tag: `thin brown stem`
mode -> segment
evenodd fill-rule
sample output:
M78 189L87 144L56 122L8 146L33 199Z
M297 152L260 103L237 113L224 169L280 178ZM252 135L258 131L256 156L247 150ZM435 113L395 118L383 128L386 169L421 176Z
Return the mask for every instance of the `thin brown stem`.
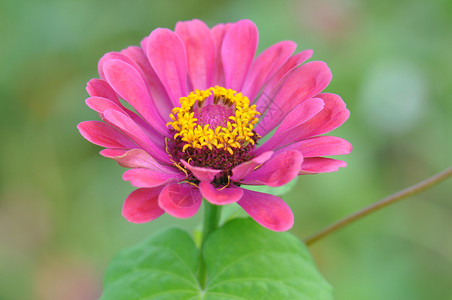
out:
M334 223L328 226L303 240L306 245L310 245L324 237L344 227L349 224L370 214L380 209L405 198L422 192L452 176L452 167L447 169L425 180L389 196L382 199L377 202L366 207Z

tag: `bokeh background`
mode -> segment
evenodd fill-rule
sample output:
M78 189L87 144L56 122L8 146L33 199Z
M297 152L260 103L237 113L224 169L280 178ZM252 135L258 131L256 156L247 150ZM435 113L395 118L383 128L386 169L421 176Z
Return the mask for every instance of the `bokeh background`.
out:
M0 168L0 299L84 300L97 299L100 293L102 276L109 261L118 250L133 244L155 231L173 224L194 230L199 223L199 217L182 221L166 216L148 224L128 224L120 215L123 200L134 189L121 179L122 169L113 162L98 155L100 148L85 141L75 128L78 122L98 117L84 105L86 81L97 76L97 61L104 53L135 45L156 27L174 28L176 21L200 18L209 25L249 18L257 24L260 32L259 52L279 40L296 40L300 49L314 49L314 60L325 60L332 70L333 79L327 91L341 94L351 112L351 118L335 134L352 142L355 151L344 158L350 165L336 173L301 177L292 191L282 197L293 207L296 220L292 233L303 238L332 222L366 205L442 170L452 163L452 2L448 0L417 1L403 0L360 1L356 0L253 1L184 1L0 0ZM310 248L322 273L334 287L336 300L365 299L451 299L452 265L452 196L450 180L431 190L372 215L317 243Z

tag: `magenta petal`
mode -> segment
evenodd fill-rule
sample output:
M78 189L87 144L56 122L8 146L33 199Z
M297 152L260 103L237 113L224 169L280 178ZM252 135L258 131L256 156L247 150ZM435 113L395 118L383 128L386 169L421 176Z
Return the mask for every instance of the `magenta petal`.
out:
M150 154L155 158L165 162L170 162L169 155L151 141L143 131L134 121L124 114L119 112L115 110L111 109L104 111L104 117L107 122L117 127L123 132L139 146Z
M122 106L116 94L109 84L103 80L99 79L91 79L88 83L86 89L90 96L106 98L112 101L116 104L120 106Z
M220 189L215 188L210 182L206 181L202 181L199 185L200 190L204 198L211 203L217 205L224 205L234 203L238 201L242 198L243 193L243 189L235 186L231 185L226 188Z
M320 173L333 172L337 171L341 167L345 167L348 165L345 161L328 158L320 157L314 157L310 158L306 158L303 162L301 168L300 175L307 174L315 174Z
M191 171L196 178L201 181L206 181L211 182L217 174L221 172L221 170L212 169L208 168L200 167L196 167L191 165L187 162L181 159L181 163L190 171Z
M296 43L289 41L282 41L270 47L260 54L252 64L242 90L242 93L252 101L257 96L265 81L277 71L288 59L296 48Z
M324 93L315 96L324 100L325 106L323 110L318 114L304 124L298 133L298 140L304 138L322 134L329 132L335 129L344 123L349 117L350 113L341 97L335 94Z
M147 188L154 187L170 183L180 182L186 178L185 174L181 173L171 172L165 172L142 168L136 168L125 171L123 175L123 180L130 181L133 186L139 187L143 187Z
M199 189L188 184L173 184L165 186L165 187L160 194L159 199L159 206L167 213L175 217L180 218L188 218L194 216L198 211L202 201L202 197Z
M279 197L272 195L248 190L244 190L244 194L242 198L238 203L257 223L273 231L286 231L293 227L294 220L294 216L289 206Z
M145 151L141 149L133 149L129 150L119 149L105 149L99 152L105 157L110 158L116 161L120 166L128 168L144 168L156 171L173 173L177 170L175 168L166 166L161 164Z
M342 155L349 154L352 150L352 145L347 141L341 138L333 136L319 136L307 139L297 142L277 151L281 151L296 150L301 152L304 158L324 156L338 155Z
M159 195L162 189L161 187L157 188L146 188L138 189L132 192L126 199L124 203L122 211L122 215L130 222L135 223L143 223L151 221L161 216L165 211L159 207L158 202Z
M225 35L232 25L230 22L226 24L219 24L210 29L215 41L216 50L216 54L214 72L214 79L213 81L215 85L224 86L224 71L223 64L221 56L221 50Z
M179 106L179 98L187 95L187 57L184 45L183 43L177 34L168 29L158 28L152 32L146 41L146 53L151 65L162 82L171 99L174 106Z
M258 109L263 115L260 120L255 129L259 135L264 136L279 124L284 118L295 106L321 92L329 83L332 76L330 70L324 62L316 61L301 66L291 71L286 77L281 80L280 84L270 95L264 94L259 98L269 98L266 100L272 102L267 112Z
M281 186L288 183L297 176L299 171L300 171L303 160L303 156L300 152L291 150L280 154L267 161L262 167L251 173L239 182L241 183L251 185L266 185L274 187Z
M255 54L257 48L258 38L258 31L255 24L248 20L242 20L234 24L233 24L226 34L222 46L221 53L225 76L225 88L229 88L240 92Z
M236 182L237 182L244 178L249 174L257 167L261 165L271 158L272 154L273 156L273 151L269 151L263 153L249 161L243 163L233 168L232 171L231 181Z
M274 135L256 150L256 154L263 153L264 151L273 150L284 146L290 143L297 141L301 128L304 128L304 123L311 119L324 108L323 100L319 98L311 98L299 104L290 112L289 112L276 131Z
M149 91L143 78L136 68L122 60L116 59L107 60L103 65L103 69L107 80L114 90L136 110L149 124L163 135L168 135L168 131L164 120L160 114L149 93Z
M175 31L184 42L187 54L188 64L188 73L191 84L191 90L199 89L204 90L212 86L212 82L215 60L215 43L209 28L201 20L195 20L184 22L178 22L176 25Z
M163 118L166 120L171 112L173 105L169 96L159 77L151 66L147 57L143 50L139 47L135 46L131 46L121 51L121 53L125 55L134 61L138 67L142 70L150 93L153 100Z
M136 148L137 146L129 139L120 132L109 125L104 123L100 121L85 121L78 124L77 127L83 137L92 143L103 147L114 148Z

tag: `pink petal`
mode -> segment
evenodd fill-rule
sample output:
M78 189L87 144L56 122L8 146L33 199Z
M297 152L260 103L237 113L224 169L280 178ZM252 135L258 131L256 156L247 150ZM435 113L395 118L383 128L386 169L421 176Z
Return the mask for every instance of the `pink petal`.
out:
M271 104L266 112L259 110L263 115L260 120L255 129L259 135L264 136L279 124L284 118L295 106L321 92L329 83L331 79L331 72L324 62L317 61L305 64L291 71L269 95L264 94L260 97L267 97Z
M109 84L103 80L99 79L91 79L88 83L86 89L90 96L97 97L101 97L106 98L112 101L116 104L120 106L122 106L116 94Z
M341 138L332 136L318 136L311 138L307 139L297 142L277 151L281 151L296 150L302 153L303 157L305 158L322 156L341 155L349 154L352 150L352 145L347 141Z
M169 172L165 172L142 168L136 168L125 171L123 175L123 180L130 181L133 186L147 188L159 186L171 183L179 182L187 177L183 173Z
M165 120L169 119L169 115L173 106L172 102L167 92L160 79L157 75L153 68L152 68L146 55L140 47L135 46L131 46L121 51L121 53L125 55L134 61L138 67L142 70L150 93L152 98L160 113Z
M238 201L242 198L243 193L243 189L235 186L231 185L226 188L220 189L215 188L210 182L206 181L200 181L199 187L203 197L208 201L213 204L218 205L224 205L234 203Z
M120 96L125 100L154 128L163 135L169 135L165 122L154 103L154 102L149 93L149 91L143 78L136 68L122 60L116 59L112 59L107 61L103 64L103 68L107 81Z
M190 171L191 171L196 178L201 181L206 181L211 182L217 174L221 172L221 170L212 169L208 168L200 167L196 167L191 165L187 162L181 159L181 163Z
M244 194L242 198L238 203L257 223L273 231L277 231L277 232L289 230L293 225L294 221L294 216L289 206L279 197L272 195L248 190L244 190Z
M159 195L162 189L161 187L157 188L144 188L138 189L132 192L126 199L124 203L122 211L122 215L130 222L135 223L143 223L151 221L161 216L165 211L159 207L158 202Z
M282 41L268 48L257 57L252 64L242 90L242 93L252 101L256 98L263 86L265 81L275 73L287 60L291 55L298 45L291 41Z
M178 22L176 25L175 31L185 44L188 62L188 73L192 90L199 89L204 90L212 86L215 57L215 42L209 28L201 20L195 20L184 22Z
M255 24L248 20L242 20L234 24L233 24L226 34L222 45L221 52L225 76L225 88L229 88L240 92L246 76L255 54L258 42L258 32Z
M128 168L144 168L149 169L154 171L165 172L171 173L177 171L173 167L169 167L161 164L145 151L141 149L133 149L129 150L119 149L105 149L100 152L102 156L115 160L120 166Z
M226 24L219 24L212 28L211 31L215 41L216 50L216 54L214 72L214 76L213 85L225 86L224 79L224 71L223 64L221 56L221 50L225 35L232 25L230 22Z
M153 157L165 162L170 163L169 155L151 141L142 130L134 121L124 114L119 112L115 110L110 109L105 111L104 112L104 117L107 122L113 125L118 128L124 133L139 146L153 156Z
M251 173L239 182L241 183L251 185L266 185L274 187L278 187L288 183L298 175L304 158L300 152L291 150L287 152L281 153L269 160L260 168Z
M100 121L85 121L78 124L77 127L83 137L92 143L103 147L114 148L136 148L137 146L129 139L117 130L112 127L111 126Z
M92 109L99 113L100 117L104 120L103 112L109 109L112 109L128 116L138 125L139 125L142 130L146 132L147 135L153 142L162 147L164 146L164 137L159 133L139 116L133 112L123 107L116 104L108 99L100 97L91 97L86 100L86 104Z
M307 174L313 174L338 171L339 167L347 167L347 163L344 161L329 158L317 157L310 158L306 158L303 162L301 168L300 175Z
M173 184L165 186L165 187L160 194L159 199L159 206L167 213L175 217L182 218L188 218L194 216L198 211L202 201L202 196L198 189L188 184Z
M304 138L322 134L329 132L335 129L344 123L349 117L350 113L341 97L334 94L325 93L315 96L324 100L325 106L323 110L318 114L314 117L305 123L303 125L299 130L297 139L300 140Z
M299 104L290 112L287 115L272 137L263 144L256 150L256 154L262 153L269 150L274 150L299 140L297 138L300 132L304 127L304 123L311 119L321 111L324 107L324 103L322 99L318 98L311 98Z
M263 153L249 161L243 163L233 168L232 171L231 181L236 182L237 182L244 178L249 174L257 167L261 165L271 158L272 154L273 156L273 151L269 151Z
M162 28L156 28L150 35L146 41L146 53L152 67L162 82L171 99L174 107L179 105L179 98L187 95L187 57L184 45L183 43L177 34L168 29Z

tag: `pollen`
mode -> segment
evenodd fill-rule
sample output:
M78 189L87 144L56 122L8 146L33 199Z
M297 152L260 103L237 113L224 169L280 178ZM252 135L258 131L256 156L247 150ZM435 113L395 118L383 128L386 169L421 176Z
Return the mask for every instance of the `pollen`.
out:
M180 107L174 107L170 116L172 121L167 123L168 128L174 133L174 139L179 139L184 142L182 149L184 153L188 148L212 150L215 148L224 150L233 155L234 151L250 144L254 145L256 138L253 129L258 120L260 114L256 109L256 105L250 105L249 99L236 91L217 86L204 90L196 90L192 92L187 96L179 99Z

